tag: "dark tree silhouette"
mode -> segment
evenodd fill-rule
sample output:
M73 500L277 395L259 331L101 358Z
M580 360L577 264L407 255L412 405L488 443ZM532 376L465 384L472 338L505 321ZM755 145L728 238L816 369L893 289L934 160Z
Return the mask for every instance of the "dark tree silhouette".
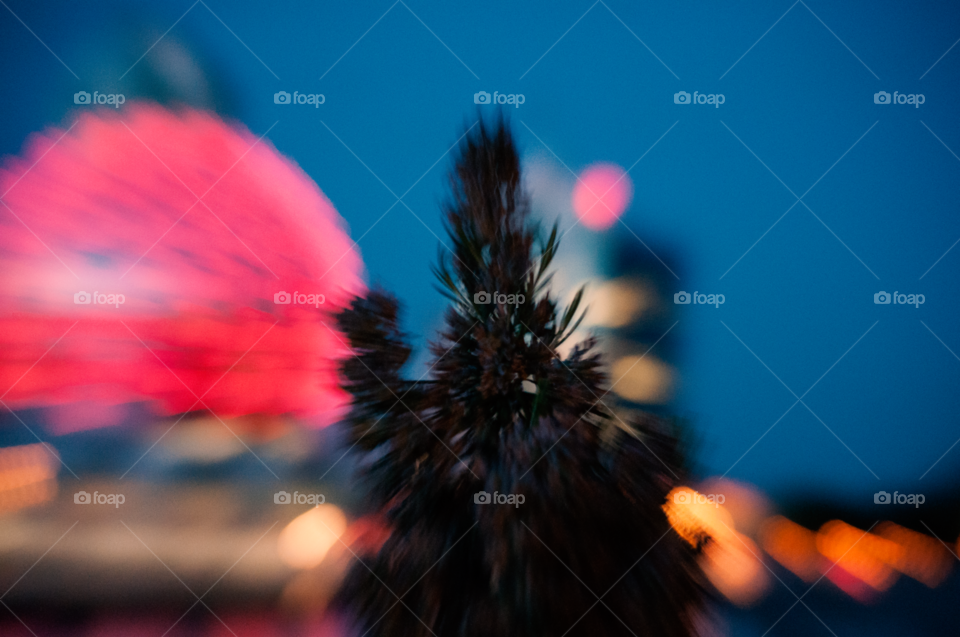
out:
M377 508L385 518L392 532L380 551L355 563L338 598L370 635L410 636L443 635L590 635L680 636L692 634L704 593L693 553L670 527L661 508L683 465L680 449L671 427L649 415L626 424L607 407L606 380L591 339L579 344L563 359L555 351L575 330L580 294L562 314L548 291L550 264L557 250L557 226L536 251L536 230L530 227L517 150L502 119L492 128L482 122L466 134L450 179L452 195L444 207L453 256L442 252L437 272L443 292L452 302L440 340L432 345L431 379L412 383L400 375L411 351L399 327L397 302L389 293L373 290L342 313L338 320L356 355L343 363L344 385L354 399L348 424ZM474 503L479 492L523 495L520 505ZM524 296L522 303L483 303L482 292Z

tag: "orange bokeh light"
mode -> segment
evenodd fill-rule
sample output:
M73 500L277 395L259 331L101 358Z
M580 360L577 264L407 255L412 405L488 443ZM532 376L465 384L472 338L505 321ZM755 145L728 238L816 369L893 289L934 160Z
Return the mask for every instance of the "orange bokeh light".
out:
M338 543L347 527L347 519L343 512L337 507L331 504L320 504L297 517L287 525L279 535L277 548L280 559L289 566L299 569L308 569L319 565L333 546Z
M766 521L761 528L760 535L761 544L766 552L783 566L806 582L811 583L821 575L823 558L817 550L815 533L781 516L774 516Z
M899 574L889 565L903 559L904 549L896 543L859 529L839 520L834 520L824 524L816 535L816 543L818 550L830 561L878 591L885 591L895 582Z
M770 579L758 556L759 550L750 538L736 531L733 517L722 505L688 487L680 486L671 491L663 508L673 529L694 548L702 548L700 565L709 581L731 602L742 607L748 606L760 598L769 587Z
M947 550L938 540L908 529L891 522L884 522L877 526L875 531L876 535L897 544L902 550L896 553L891 565L902 573L923 583L930 588L936 587L946 578L953 566L953 559Z
M56 477L58 468L58 456L51 448L40 443L26 445L0 448L0 511L14 510L48 501L57 493Z

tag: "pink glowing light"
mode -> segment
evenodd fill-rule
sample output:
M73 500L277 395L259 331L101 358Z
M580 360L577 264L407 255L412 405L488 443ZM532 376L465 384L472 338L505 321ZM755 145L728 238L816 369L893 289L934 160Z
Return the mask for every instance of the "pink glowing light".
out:
M629 176L616 164L598 163L589 167L582 172L574 189L572 197L573 210L584 225L593 230L606 230L621 216L632 199L633 187Z
M68 131L51 129L27 139L22 157L8 158L0 168L0 188L5 206L0 208L0 391L11 408L45 407L71 415L77 428L110 424L100 408L81 418L84 404L117 405L148 399L165 415L209 409L223 417L250 414L295 414L316 425L330 422L348 399L338 386L337 360L347 355L342 336L335 331L334 313L365 288L361 278L363 264L339 214L311 178L264 139L206 112L187 109L173 111L149 104L128 103L120 110L85 111Z

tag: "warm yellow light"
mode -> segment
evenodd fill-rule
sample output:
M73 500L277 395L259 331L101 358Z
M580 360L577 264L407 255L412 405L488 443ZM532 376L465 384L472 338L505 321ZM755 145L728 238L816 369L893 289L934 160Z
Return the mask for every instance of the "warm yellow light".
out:
M700 563L705 575L717 589L734 604L741 607L750 606L768 590L770 583L768 572L759 559L759 550L754 542L748 537L733 530L732 533L707 542Z
M672 367L653 357L648 355L643 357L637 356L625 356L614 362L611 371L613 378L619 379L613 387L614 392L624 398L635 402L644 403L661 404L667 402L672 397L674 380L674 373Z
M588 300L591 310L587 317L591 325L614 328L621 327L632 322L655 303L656 294L640 281L625 279L616 279L602 283L590 296Z
M735 530L733 517L718 501L717 494L704 495L688 487L680 486L671 491L663 508L673 529L693 547L704 549L699 561L704 573L717 590L739 607L750 606L769 588L770 579L765 568L758 558L759 550L751 539Z
M699 490L703 493L724 495L723 508L730 513L736 525L738 531L752 537L756 537L762 523L769 518L771 506L770 501L752 485L725 478L714 478L706 479L698 485Z
M702 546L707 538L717 538L730 535L734 526L733 517L721 506L707 501L705 496L686 486L680 486L673 489L668 495L663 508L671 525L680 536L694 547Z
M308 569L320 564L332 546L338 543L340 537L346 529L347 523L346 517L340 509L330 504L321 504L299 516L289 523L279 535L277 548L280 559L289 566L299 569Z

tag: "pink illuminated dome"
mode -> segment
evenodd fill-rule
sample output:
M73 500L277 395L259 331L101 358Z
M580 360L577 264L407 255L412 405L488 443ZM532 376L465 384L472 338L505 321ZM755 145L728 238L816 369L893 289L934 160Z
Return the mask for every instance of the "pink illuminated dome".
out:
M318 427L333 421L347 402L338 382L337 363L348 352L333 315L356 295L365 293L360 256L341 216L316 184L296 163L279 153L268 140L208 112L132 102L118 112L111 108L81 112L71 125L30 136L20 157L6 158L0 168L0 189L5 207L0 215L0 391L12 409L63 407L89 401L104 406L147 401L162 415L210 409L221 417L251 414L290 414Z

